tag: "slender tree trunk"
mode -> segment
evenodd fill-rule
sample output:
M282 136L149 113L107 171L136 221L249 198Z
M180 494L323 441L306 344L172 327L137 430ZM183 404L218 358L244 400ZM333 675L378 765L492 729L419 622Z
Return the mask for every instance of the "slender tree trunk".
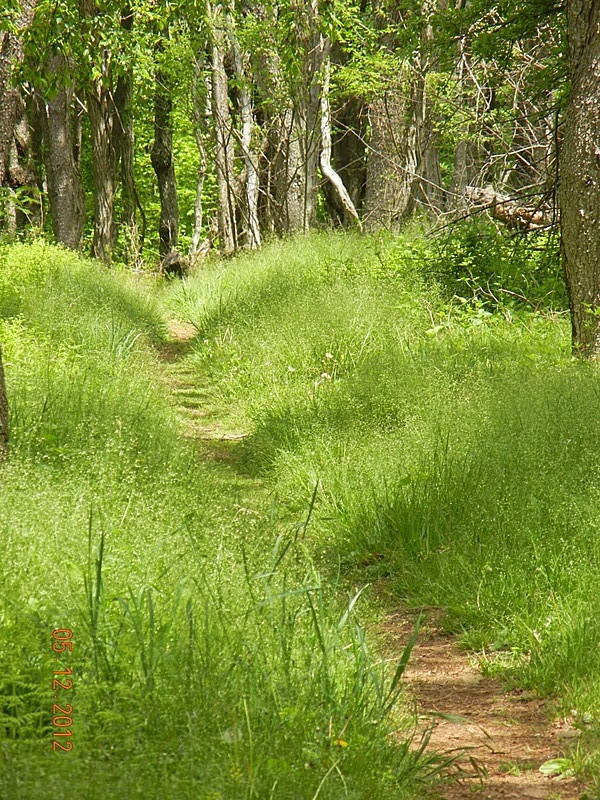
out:
M210 248L210 242L208 238L204 236L204 220L203 205L204 185L207 168L207 156L203 141L198 141L197 137L197 144L199 155L199 159L194 206L194 228L190 250L190 254L192 261L207 253Z
M163 257L177 249L178 241L178 202L175 177L173 153L172 96L173 88L171 78L164 70L158 69L155 78L155 136L151 157L152 163L157 179L159 190L161 210L159 229L159 243L160 253Z
M137 191L135 176L135 142L133 105L134 73L133 66L129 65L126 71L119 75L114 93L114 141L115 157L120 167L120 182L122 206L122 221L124 225L129 261L134 264L138 264L144 242L146 230L146 216ZM134 25L134 10L128 5L121 11L121 28L130 36ZM138 223L138 210L140 215L140 223Z
M245 167L245 180L244 184L245 194L245 244L250 249L258 249L261 245L261 237L258 212L258 201L260 185L258 165L258 157L253 147L254 113L243 56L234 27L233 14L229 14L229 35L236 78L238 82L238 105L241 122L241 134L240 141Z
M119 162L122 206L122 220L124 225L129 261L134 264L138 263L145 238L146 226L146 215L138 195L135 177L135 145L133 99L133 67L129 67L125 73L119 76L114 94L115 113L114 138L115 158ZM126 31L131 31L133 26L133 12L129 7L122 11L121 25ZM141 224L138 223L138 210L140 215Z
M307 105L302 110L301 116L302 124L301 153L304 177L303 229L307 231L316 224L317 214L317 201L319 185L318 169L320 158L320 99L318 93L318 87L313 86L309 92Z
M32 206L31 215L31 224L42 232L45 222L45 201L46 189L44 161L44 130L45 110L38 91L33 86L27 98L27 115L30 127L31 151L31 166L33 182L35 188L36 196Z
M192 262L208 252L210 245L210 239L204 236L204 221L203 204L204 184L208 165L205 138L206 140L207 119L210 114L210 89L202 74L202 64L199 59L195 64L194 75L192 87L192 104L194 128L194 132L199 158L194 209L194 228L190 250L190 255Z
M322 65L322 55L320 45L320 34L318 30L318 0L310 0L304 4L304 10L300 12L302 17L298 29L299 43L303 49L303 66L304 80L296 100L296 109L295 120L298 127L298 138L300 149L303 178L303 204L302 229L307 230L315 224L319 183L318 170L320 158L321 113L320 92L320 69Z
M235 251L237 247L236 209L233 130L229 107L228 88L228 79L225 67L225 59L226 45L222 15L214 13L209 1L207 3L208 18L211 22L212 36L212 105L215 128L215 163L217 176L219 207L218 207L220 243L222 251L227 254Z
M53 98L46 103L44 116L45 162L50 208L53 231L57 242L73 249L80 248L84 222L84 193L80 175L75 159L74 132L73 91L72 84L67 84L59 88ZM50 70L56 73L63 72L64 60L61 55L51 56L49 63Z
M596 0L567 0L567 16L569 43L569 61L572 84L571 92L565 112L564 135L560 155L560 177L559 200L560 205L563 261L571 312L573 348L577 355L596 359L600 354L600 160L598 156L598 132L600 128L600 3Z
M442 182L440 155L438 144L438 136L435 130L432 103L429 97L428 86L428 78L431 70L435 44L432 18L440 0L425 0L422 7L424 22L419 51L416 57L415 105L416 147L419 161L418 168L418 180L415 185L417 201L428 210L438 214L443 209L445 197Z
M9 410L6 387L3 360L2 350L0 347L0 461L6 460L8 452L9 430Z
M130 260L135 264L139 261L144 242L146 230L146 216L138 194L135 177L135 143L133 105L133 74L131 69L127 74L119 79L115 95L115 100L118 118L116 122L116 129L118 133L116 144L118 158L120 162L121 193L123 210L123 221L129 243L128 247ZM138 210L141 218L138 223Z

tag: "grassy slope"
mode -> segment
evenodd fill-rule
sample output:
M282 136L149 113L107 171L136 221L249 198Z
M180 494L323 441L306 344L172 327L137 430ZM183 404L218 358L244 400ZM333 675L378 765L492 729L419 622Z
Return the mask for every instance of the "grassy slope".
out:
M271 247L201 273L172 292L170 306L199 328L198 346L191 360L199 380L213 385L213 403L232 425L249 431L244 447L246 468L270 480L292 517L318 480L321 487L310 544L330 570L340 567L347 580L380 582L397 601L447 607L449 626L463 634L465 642L489 654L483 666L558 697L563 710L572 711L592 744L600 731L600 595L596 589L600 557L600 384L596 367L571 361L567 320L512 307L491 315L482 302L445 302L435 284L423 277L423 263L436 266L431 252L416 253L411 241L385 242L331 234Z
M53 799L63 781L71 797L211 800L241 798L419 797L431 766L388 737L389 730L407 725L400 711L386 712L389 675L372 660L348 597L333 574L320 575L300 521L306 517L310 496L301 489L289 509L279 515L270 488L199 456L186 438L154 348L165 335L163 317L152 287L99 269L55 248L39 244L0 251L0 321L12 415L12 458L2 470L0 632L0 795L7 800ZM53 660L51 632L56 627L73 629L74 652L57 662L74 670L75 689L58 691L57 702L73 704L73 752L56 754L50 750Z
M5 538L0 653L5 666L1 790L8 798L53 797L52 780L68 766L72 788L89 797L314 798L369 797L423 796L415 784L427 771L389 741L390 720L382 714L383 677L367 652L354 613L384 588L396 602L439 604L448 608L448 625L463 633L467 643L491 653L487 666L558 697L565 709L574 708L590 742L600 728L597 571L600 474L598 370L570 361L567 322L513 309L491 315L480 303L447 303L430 277L435 255L411 242L316 235L215 264L183 283L154 292L45 247L15 248L3 255L0 300L14 420L14 452L3 477L1 520ZM249 433L224 465L196 457L167 398L151 346L161 339L165 314L194 322L199 334L183 364L222 429ZM38 738L49 721L51 657L47 632L57 625L76 630L76 751L58 760ZM350 619L341 625L346 599L365 582L377 585L364 592ZM96 602L98 550L104 532L103 590ZM320 488L309 527L299 530L317 480Z

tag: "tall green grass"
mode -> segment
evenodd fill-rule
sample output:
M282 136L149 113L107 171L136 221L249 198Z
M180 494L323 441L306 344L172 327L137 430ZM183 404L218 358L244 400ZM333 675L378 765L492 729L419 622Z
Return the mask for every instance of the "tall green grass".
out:
M392 679L394 667L370 651L360 620L361 601L335 570L323 571L314 539L315 513L309 520L314 484L311 477L299 487L291 509L279 504L271 488L204 456L187 440L156 351L164 337L164 315L154 285L99 268L61 250L39 243L0 251L0 324L11 409L11 453L1 471L0 708L0 795L8 800L54 799L59 791L74 797L213 800L239 798L420 798L437 776L440 763L410 745L411 719L396 701L398 686ZM74 652L57 662L73 668L74 687L53 698L52 630L73 629ZM51 752L53 702L73 704L73 752ZM278 302L266 284L238 299L255 319ZM234 334L217 320L211 334L225 342ZM257 408L239 408L240 421L250 421ZM249 387L259 381L247 367Z
M317 480L321 489L309 540L320 563L341 571L347 581L381 582L397 601L414 606L435 604L447 609L446 624L484 655L484 668L556 697L561 709L573 714L591 741L600 730L600 659L598 647L600 540L600 378L597 367L571 359L568 324L553 257L544 262L538 245L511 267L508 248L475 252L464 238L444 249L407 235L396 240L327 234L281 244L210 267L170 292L167 301L174 311L198 326L196 350L188 360L199 382L213 386L211 404L247 435L243 447L246 471L270 482L291 519Z
M275 243L224 262L212 262L187 280L165 285L106 271L42 243L0 251L0 324L11 404L12 454L1 475L0 710L0 795L11 799L54 798L57 779L68 771L71 793L88 798L398 798L423 797L441 765L410 746L410 720L396 698L392 666L368 645L363 607L383 592L396 603L443 606L448 627L483 654L483 668L553 696L563 711L573 712L592 753L586 764L599 781L600 665L597 651L600 496L600 382L596 366L573 362L552 259L536 248L512 258L513 244L483 247L467 230L441 248L412 232L396 239L328 233ZM246 435L218 457L188 441L157 354L170 316L190 321L198 331L181 363L215 425ZM74 630L74 752L50 752L53 656L50 636L55 626Z

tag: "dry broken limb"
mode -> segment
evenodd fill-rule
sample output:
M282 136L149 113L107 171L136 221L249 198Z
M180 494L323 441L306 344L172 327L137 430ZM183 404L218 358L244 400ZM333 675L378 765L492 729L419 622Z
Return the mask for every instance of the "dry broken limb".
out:
M320 161L323 174L330 182L336 191L342 206L349 216L353 218L362 231L362 225L359 215L350 195L340 176L332 166L331 161L331 152L332 148L331 137L331 118L329 102L330 64L327 45L321 45L325 50L324 56L323 73L321 92L321 152Z
M518 198L496 192L492 187L483 188L468 186L465 189L465 197L476 206L485 207L490 213L493 218L511 227L515 227L536 230L549 227L553 222L550 210L540 206L526 205Z

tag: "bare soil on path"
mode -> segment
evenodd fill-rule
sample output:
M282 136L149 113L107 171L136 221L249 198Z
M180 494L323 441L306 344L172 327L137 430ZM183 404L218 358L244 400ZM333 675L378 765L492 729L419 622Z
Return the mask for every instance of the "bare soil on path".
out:
M404 676L409 694L416 704L422 729L434 726L427 749L442 752L464 752L459 761L460 778L443 789L442 796L447 800L575 800L583 789L574 778L559 779L543 775L538 768L546 761L563 756L576 739L577 733L566 720L551 723L546 703L528 692L504 689L499 680L483 676L459 647L455 637L444 633L436 623L434 614L422 626ZM398 610L387 617L383 627L387 650L393 650L396 660L408 641L415 626L415 613Z
M223 430L216 419L211 420L205 406L202 388L191 378L182 365L183 360L189 352L198 333L197 329L190 323L170 319L168 326L170 339L162 344L160 351L161 360L171 369L165 370L164 377L177 401L177 405L183 422L186 438L206 444L203 453L217 460L229 460L231 456L231 446L248 435L244 432Z
M538 769L545 761L562 756L576 740L577 734L567 720L551 723L546 703L527 692L506 690L498 680L483 676L457 644L456 638L443 632L435 620L439 613L435 609L421 628L404 677L408 692L416 705L422 732L433 728L427 749L447 754L459 754L457 780L444 786L440 795L447 800L576 800L583 788L572 778L560 780L543 775ZM243 432L223 430L217 420L211 420L204 407L202 390L188 374L183 361L191 349L197 331L191 324L173 320L169 324L170 339L162 346L160 355L165 365L165 380L176 398L186 435L201 444L203 456L232 463L237 442L246 436ZM388 615L382 628L385 650L397 661L414 629L416 614L401 609Z

